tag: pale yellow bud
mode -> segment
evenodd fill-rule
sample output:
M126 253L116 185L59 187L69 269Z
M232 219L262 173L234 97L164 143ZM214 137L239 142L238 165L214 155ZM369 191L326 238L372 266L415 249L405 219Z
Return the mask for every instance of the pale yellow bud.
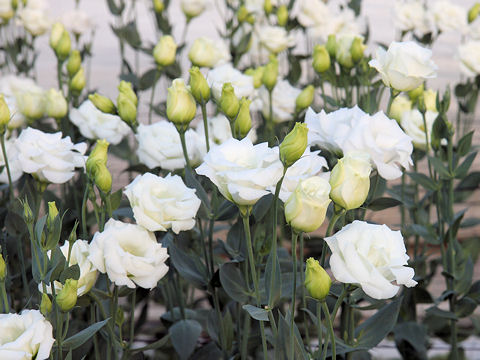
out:
M161 14L163 11L165 6L163 1L161 0L153 0L153 6L154 10L157 14Z
M470 23L474 21L478 16L480 12L480 3L476 3L469 9L468 14L468 23Z
M0 95L0 127L4 128L9 122L11 116L10 111L6 102L3 95Z
M238 113L240 106L239 100L235 94L233 86L229 83L224 83L222 88L222 92L220 100L220 108L225 115L232 121L234 120Z
M91 174L94 175L98 167L102 165L105 166L107 165L108 149L109 143L104 139L100 139L102 140L97 140L96 144L94 148L87 159L86 164L86 168L87 174Z
M288 13L288 9L286 5L282 5L278 8L277 13L277 21L279 26L284 26L287 24L289 15Z
M67 279L61 290L57 293L55 301L63 312L67 312L73 308L76 304L77 300L77 294L78 280L71 279Z
M325 46L327 51L331 58L335 58L336 54L336 46L337 48L336 42L336 38L335 34L329 34L328 37L327 42Z
M426 111L429 111L438 112L436 104L437 92L430 89L429 89L423 92L423 99L425 106Z
M109 193L111 191L112 185L112 176L108 169L105 165L101 165L96 168L94 179L95 183L100 190L105 193Z
M191 92L195 99L199 104L205 103L209 101L211 93L211 90L204 76L200 71L198 67L194 66L189 70L190 76L190 84Z
M257 89L262 85L262 81L263 75L265 68L264 66L260 66L255 69L250 68L245 71L245 74L252 77L253 79L254 88Z
M136 107L138 104L138 99L136 94L133 89L132 85L130 82L124 81L122 80L119 85L118 87L119 93L120 93L124 94Z
M240 108L234 124L234 127L237 138L241 139L245 137L249 132L252 126L252 121L250 113L250 108L251 101L243 97L240 101Z
M183 79L174 79L171 86L168 89L166 109L168 120L176 125L181 126L187 125L195 118L197 106L195 99Z
M176 55L177 45L175 41L171 35L162 36L157 44L154 48L153 52L153 56L155 61L158 66L165 67L171 65L175 62Z
M313 58L313 63L312 63L314 70L318 73L322 73L326 71L330 68L331 64L330 56L329 53L324 45L317 45L314 47Z
M7 275L7 270L5 261L2 254L0 254L0 281L5 281L5 279Z
M398 95L393 101L391 105L389 114L387 114L390 118L394 119L398 122L400 122L402 117L403 113L412 109L412 101L407 97L402 95Z
M128 124L132 125L136 123L137 113L137 108L134 102L132 102L130 97L129 97L124 93L120 92L117 98L117 108L118 114L122 120Z
M303 89L302 92L297 96L296 101L296 111L299 112L309 107L312 103L314 99L314 97L315 89L313 85L310 85Z
M55 50L65 29L64 25L59 22L57 22L52 25L50 34L49 43L50 47L54 50Z
M308 129L306 124L297 122L292 130L287 134L282 142L279 147L280 159L286 168L292 165L298 160L299 160L304 153L307 147L308 143Z
M354 63L357 63L363 58L364 54L364 49L365 51L367 45L363 44L363 39L358 37L355 37L351 46L350 49L351 56Z
M75 93L79 94L84 88L86 84L86 80L83 67L80 67L79 71L74 75L70 82L70 89Z
M18 109L23 115L30 119L38 119L44 116L45 110L45 96L43 92L23 92L16 97Z
M73 77L80 69L82 60L80 52L77 50L73 50L70 54L66 66L69 77Z
M49 296L45 293L43 293L42 296L42 298L40 306L40 310L43 315L46 316L51 312L52 308L52 303Z
M278 74L278 62L277 58L272 56L270 59L270 61L265 67L262 77L262 82L265 87L270 91L272 91L275 86L277 82Z
M97 109L104 113L114 114L118 113L115 105L113 101L108 98L97 93L93 94L90 94L88 98L94 105Z
M47 227L50 228L53 226L54 222L57 217L59 213L57 208L56 205L55 201L51 201L53 202L48 202L48 210L47 223Z
M71 48L71 41L69 33L65 30L64 30L57 44L54 49L57 56L61 61L65 60L68 56L70 52Z
M318 261L313 258L309 258L306 263L305 280L305 286L309 293L311 297L317 300L323 301L327 296L330 290L331 284L332 282L330 277L327 272L323 269Z
M47 115L56 119L62 118L67 115L68 110L68 106L67 102L65 98L61 92L54 89L50 89L46 95L46 111Z
M264 0L264 10L267 15L269 15L273 10L273 6L271 0Z
M424 90L424 86L422 83L420 86L414 89L409 91L408 94L409 98L414 102L423 94Z

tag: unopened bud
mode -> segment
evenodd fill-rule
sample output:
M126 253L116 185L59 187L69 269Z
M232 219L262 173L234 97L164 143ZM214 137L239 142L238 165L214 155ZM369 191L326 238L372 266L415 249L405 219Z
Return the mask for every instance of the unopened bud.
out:
M165 67L171 65L175 62L176 55L177 45L171 35L162 36L156 46L154 47L153 54L154 59L158 66Z
M48 209L47 224L47 228L51 228L53 226L54 222L57 217L59 213L57 208L56 205L55 201L51 201L53 202L48 202Z
M191 92L195 99L199 104L205 103L209 101L211 93L211 90L204 76L200 71L198 67L194 66L189 70L190 76L190 86Z
M287 25L289 13L288 15L288 9L286 5L282 5L278 8L277 13L277 21L279 26L283 26Z
M124 81L122 80L119 85L118 88L119 92L123 94L130 99L130 101L134 103L135 106L139 105L138 104L138 99L136 94L133 89L132 85L130 82Z
M174 79L172 84L168 89L166 108L167 116L168 120L178 126L183 126L187 125L195 118L197 106L195 99L189 89L185 84L184 79Z
M77 292L78 280L71 279L67 279L61 290L57 293L55 301L63 312L67 312L73 308L76 304L77 300Z
M480 12L480 3L476 3L469 9L468 14L468 23L472 23L478 16Z
M232 121L234 120L238 113L240 106L239 100L235 94L234 89L231 83L224 83L222 89L220 101L220 108L225 115Z
M57 44L54 49L57 57L61 60L65 60L68 56L71 50L71 40L68 31L64 30L62 33L60 38Z
M322 73L326 71L330 68L331 62L329 53L324 45L317 45L314 47L313 56L313 65L312 63L314 70L318 73Z
M61 92L54 89L50 89L46 95L46 111L47 115L56 119L62 118L67 115L68 110L68 106L67 102L65 98Z
M59 22L57 22L52 25L50 34L49 43L50 47L55 51L56 48L64 31L65 31L65 28L63 24Z
M112 185L112 178L111 174L108 169L105 165L102 165L98 166L95 172L94 180L96 185L101 191L105 193L109 193L111 191Z
M264 11L268 16L273 10L273 6L271 0L264 0Z
M97 109L104 113L115 114L113 115L117 114L117 110L115 105L112 100L107 97L101 95L97 93L93 94L90 94L88 98L93 104Z
M70 89L74 92L78 94L83 90L86 84L86 81L83 67L80 67L79 71L74 75L70 82Z
M363 43L363 39L358 37L355 37L351 46L350 51L352 59L354 63L358 63L363 57L364 55L364 51L366 47Z
M327 51L331 58L335 58L336 54L336 49L337 45L336 42L336 38L335 34L329 34L328 37L327 42L325 46Z
M428 111L438 112L438 110L436 104L437 96L437 92L430 89L423 91L423 100L425 105L425 109Z
M137 112L137 108L135 104L131 100L128 96L121 92L120 92L117 98L117 108L118 114L123 121L130 125L136 124Z
M408 95L411 101L414 102L423 94L424 90L424 85L422 84L416 88L412 90L408 91Z
M294 164L304 153L307 147L308 143L308 129L305 123L296 123L293 130L286 135L279 148L280 152L280 159L286 168Z
M42 299L40 305L40 311L45 317L51 312L52 308L52 303L48 294L44 293L42 295Z
M276 57L272 56L269 63L265 66L265 69L263 73L262 80L263 85L271 92L275 86L277 82L278 74L278 61Z
M80 69L82 60L80 52L77 50L73 50L70 54L67 63L66 67L69 77L73 77Z
M0 256L0 281L4 282L7 275L7 270L5 261L1 253Z
M236 118L234 125L236 136L240 139L244 138L249 132L252 126L252 121L250 113L250 108L251 101L243 97L240 101L240 109Z
M2 127L2 129L9 123L11 114L3 95L0 95L0 127ZM3 132L5 130L0 130L1 131Z
M106 167L108 154L108 149L109 143L104 139L98 139L94 148L88 157L86 163L86 168L87 174L91 174L94 175L98 167L102 165Z
M262 84L263 73L264 73L265 68L264 66L260 66L255 69L251 68L246 70L245 73L247 75L252 77L253 79L253 84L255 89L259 88Z
M33 224L34 220L33 212L32 211L27 200L25 199L26 200L22 202L24 210L23 215L24 219L27 224Z
M245 5L241 5L237 12L237 19L239 23L243 23L243 22L247 21L247 20L249 16L249 12Z
M318 261L313 258L309 258L306 263L305 280L305 286L309 293L311 297L317 300L323 301L327 296L330 290L331 284L332 282L330 277L327 272L323 269Z
M297 96L296 101L296 111L299 112L309 107L312 103L314 99L314 97L315 89L313 85L310 85L303 89L302 92Z
M165 6L163 0L153 0L153 6L155 13L160 14L163 12Z

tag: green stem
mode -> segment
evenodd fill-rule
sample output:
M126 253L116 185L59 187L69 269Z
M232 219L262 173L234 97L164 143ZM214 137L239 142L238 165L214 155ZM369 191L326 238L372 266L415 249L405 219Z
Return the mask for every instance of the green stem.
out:
M336 360L336 351L335 336L333 328L333 324L330 316L328 307L325 301L321 301L321 305L325 314L327 324L327 328L329 333L329 336L332 347L332 360ZM325 347L328 347L328 342L327 344Z
M9 186L9 194L11 203L14 199L13 184L11 176L11 173L9 165L5 143L5 132L4 130L2 135L1 133L0 139L3 157L7 173Z
M325 344L322 351L321 352L322 346L322 341L323 337L322 332L322 327L321 308L321 304L319 300L316 305L317 325L318 346L318 352L317 350L318 357L316 358L320 359L324 357L323 355L328 344L328 337L326 337L325 342Z
M344 298L347 296L348 292L348 285L344 285L342 292L336 302L334 306L334 308L332 312L331 317L332 322L334 322L337 314L338 310L343 302Z
M3 313L9 313L10 311L9 306L6 289L5 285L5 281L3 280L4 281L0 281L0 291L2 295L3 305Z
M94 334L93 337L94 348L95 360L99 360L101 359L99 350L99 346L97 336L97 334ZM93 325L95 322L96 324L95 304L93 303L90 307L90 325Z
M148 123L151 124L152 120L153 104L156 87L161 74L161 72L158 68L155 72L153 85L152 88L150 99L148 117Z
M180 137L182 146L182 150L184 155L185 160L187 169L191 170L191 167L189 159L188 154L185 137L185 130L183 129L178 129L177 127Z
M135 289L132 294L131 305L130 323L129 334L129 338L128 349L131 349L133 342L134 338L135 322L135 317L136 297L136 289Z
M266 129L267 133L267 137L269 145L273 145L273 140L275 137L274 131L273 112L273 98L272 100L273 94L273 89L269 91L269 116L267 120Z
M423 110L421 113L422 113L423 125L425 130L426 150L425 149L427 157L428 167L430 178L434 179L433 178L433 173L431 163L429 158L430 148L430 144L428 130L426 120L426 114Z
M294 353L295 355L294 346L295 342L294 341L294 320L295 308L296 292L297 282L296 284L297 276L297 256L296 252L298 235L294 230L292 233L292 266L293 280L292 299L291 303L290 334L290 359L294 359Z
M205 140L206 144L207 153L209 152L210 148L209 140L208 125L208 120L206 106L206 102L202 100L201 107L202 114L204 127Z
M326 233L325 238L330 236L332 233L335 225L339 218L343 215L344 211L345 210L342 210L338 212L335 211L333 216L329 223ZM324 239L323 244L321 258L320 264L323 268L324 267L326 258L327 247L327 243Z
M244 324L243 331L243 335L241 353L241 360L247 360L248 356L247 354L248 350L248 343L250 331L250 322L251 322L249 314L245 314Z
M391 88L390 89L390 95L389 102L388 102L386 115L389 116L391 108L393 101L393 100L401 93Z
M63 61L57 58L57 78L59 89L63 96L63 86L62 71Z
M300 271L301 277L301 282L302 286L301 287L302 307L306 309L307 307L306 297L305 286L303 285L305 280L304 263L304 232L300 233L300 255L301 273ZM305 311L302 311L303 319L303 323L305 327L305 332L307 348L310 349L310 338L309 333L308 320L307 315Z

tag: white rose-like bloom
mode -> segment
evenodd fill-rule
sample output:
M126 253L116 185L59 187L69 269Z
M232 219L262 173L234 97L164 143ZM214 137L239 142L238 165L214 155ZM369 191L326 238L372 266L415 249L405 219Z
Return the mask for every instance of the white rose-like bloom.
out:
M88 258L99 271L108 275L109 279L118 286L124 285L130 288L140 287L148 289L154 288L159 280L168 272L168 266L164 264L168 257L167 249L157 242L154 234L141 226L110 219L106 224L103 232L96 232L90 245L90 254Z
M166 231L171 228L176 235L181 231L191 230L195 224L195 217L201 203L200 199L195 194L195 190L187 187L180 176L168 174L165 178L160 177L150 173L136 176L135 180L126 187L124 192L128 199L133 210L134 217L137 223L150 231Z
M140 124L137 130L136 138L139 144L137 150L137 155L141 163L146 165L151 169L158 167L171 171L184 168L186 164L183 153L180 137L176 128L171 122L162 120L153 124L149 125ZM185 133L188 156L193 167L200 164L206 151L205 147L202 143L200 137L194 130L190 129Z
M222 65L230 61L231 57L229 50L227 46L222 40L218 39L213 40L213 39L206 37L200 37L195 40L192 45L188 54L188 56L191 62L200 67L209 67L211 68Z
M292 86L287 80L279 80L273 90L272 96L273 121L276 123L291 121L296 108L296 99L302 90ZM269 103L269 91L262 85L258 93L262 103L262 114L268 119L270 110Z
M413 268L407 267L409 257L406 253L404 242L400 231L393 231L385 225L378 225L356 220L354 222L345 226L332 236L325 239L332 252L330 263L332 273L338 281L345 283L359 284L368 296L377 299L386 299L391 298L397 294L399 286L392 284L393 280L399 285L410 287L416 286L417 282L413 280L414 272Z
M432 51L419 45L411 40L406 42L392 42L387 51L379 47L376 53L376 58L370 60L369 65L377 70L380 74L385 85L399 91L407 91L415 89L419 86L427 79L437 77L437 67L431 59Z
M62 138L62 132L52 133L46 133L29 127L21 132L15 143L19 153L18 158L24 172L32 174L37 179L41 181L60 184L68 181L73 177L75 168L80 167L84 167L86 158L84 154L87 148L87 144L83 143L73 144L69 136Z
M219 114L213 117L209 117L207 120L208 127L209 143L210 147L221 144L233 137L229 121L223 114ZM196 127L196 132L198 133L199 139L202 143L201 147L202 146L206 148L205 141L205 133L204 126L203 122L199 122ZM253 142L255 142L257 138L255 129L253 127L246 136Z
M458 51L459 58L460 62L460 68L463 74L469 77L472 77L480 74L480 41L476 40L473 40L459 46Z
M195 170L200 175L205 175L214 183L225 198L238 205L254 205L260 198L269 193L268 189L275 186L282 176L283 170L283 166L279 159L278 148L269 148L267 143L262 143L257 145L253 145L250 139L246 138L239 140L232 138L222 144L211 149L204 159L204 163Z
M417 148L425 150L426 148L426 141L425 128L422 113L417 109L413 109L403 113L401 119L401 125L407 135L411 137L413 145ZM431 135L433 124L439 113L433 111L427 110L425 114L425 120L427 127L427 131L429 139L429 144L431 147Z
M82 35L93 30L93 24L91 21L91 16L83 10L78 9L74 9L63 14L61 18L61 22L65 27L69 31L76 35Z
M326 29L332 15L329 8L323 1L319 0L301 0L297 2L298 6L295 10L298 12L296 16L298 21L303 26L307 28L311 27L324 26ZM324 36L328 36L328 32L327 34Z
M39 310L24 310L19 314L0 314L0 358L5 360L12 359L30 359L43 360L48 359L54 342L52 325L46 320Z
M215 99L219 100L221 96L223 84L226 83L231 83L234 89L236 96L240 99L243 97L250 98L254 93L253 77L244 74L235 68L229 63L213 68L207 73L207 81L212 90L213 95Z
M7 158L11 175L11 180L14 182L18 180L22 176L23 172L21 164L18 158L19 151L15 145L15 139L6 139L5 143ZM0 174L0 183L7 184L9 183L8 175L4 160L3 151L0 151L0 166L4 166Z
M325 158L319 155L320 151L311 152L308 146L303 156L287 169L279 195L279 197L284 203L295 190L300 181L304 180L313 176L319 176L326 179L328 182L329 173L322 173L322 169L328 167ZM274 193L276 185L271 188L272 193Z
M436 25L439 30L443 32L452 31L457 31L464 32L467 28L467 9L457 5L447 0L438 0L431 5L430 10Z
M261 46L268 50L269 52L277 54L295 45L295 39L293 35L288 33L284 27L267 25L263 25L255 28L255 32L258 40Z
M207 4L207 0L181 0L180 3L181 8L185 15L190 18L195 17L201 14L205 9Z
M415 34L421 37L428 33L433 32L434 28L433 19L430 13L426 9L422 1L418 0L409 1L397 0L394 7L395 23L396 28L402 31L414 31Z
M78 108L72 108L69 114L70 121L78 127L82 135L89 139L105 139L110 143L114 145L118 144L130 131L129 126L116 115L104 113L99 110L95 106L90 100L86 100Z
M26 7L22 8L18 11L18 20L19 24L23 26L30 34L34 36L38 36L44 34L49 29L51 25L51 21L47 14L47 5L44 0L29 0Z

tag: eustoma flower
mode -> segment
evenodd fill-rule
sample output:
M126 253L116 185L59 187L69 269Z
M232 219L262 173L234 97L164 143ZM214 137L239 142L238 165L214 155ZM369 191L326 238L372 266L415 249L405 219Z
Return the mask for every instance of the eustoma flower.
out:
M347 225L334 235L325 239L332 252L330 262L332 273L337 280L344 283L358 284L366 294L375 299L387 299L396 295L400 287L391 283L394 281L399 285L410 287L416 286L417 282L413 280L414 270L407 266L408 257L402 236L400 231L393 231L385 225L378 225L356 220L352 223Z

